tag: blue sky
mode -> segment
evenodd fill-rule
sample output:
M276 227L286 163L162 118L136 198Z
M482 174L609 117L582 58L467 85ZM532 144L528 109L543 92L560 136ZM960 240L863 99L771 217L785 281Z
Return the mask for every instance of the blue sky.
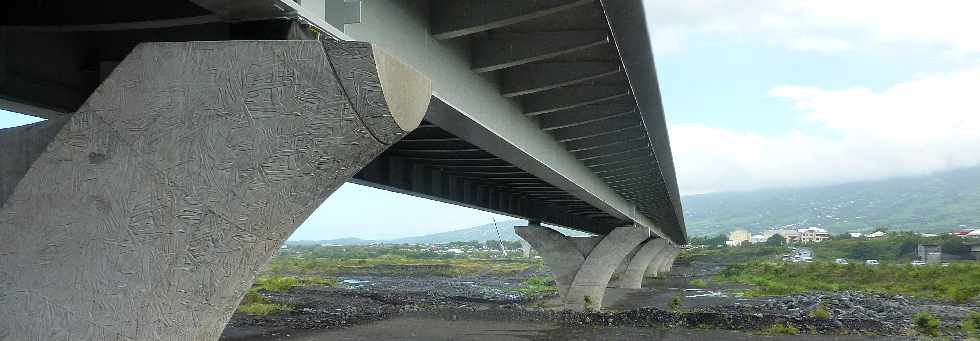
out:
M980 105L976 104L980 80L980 22L974 19L980 9L976 1L947 1L936 3L913 1L695 0L690 1L646 0L647 16L651 22L654 51L682 195L721 191L820 185L928 173L980 164ZM491 214L351 184L341 187L294 235L291 239L326 239L339 237L392 238L436 232L489 223ZM12 114L0 113L0 127L22 125L30 121Z

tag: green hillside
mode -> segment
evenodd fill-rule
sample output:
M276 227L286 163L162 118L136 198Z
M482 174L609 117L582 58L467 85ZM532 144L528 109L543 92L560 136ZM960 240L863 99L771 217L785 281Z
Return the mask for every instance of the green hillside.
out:
M697 236L726 232L736 228L745 228L752 231L761 231L771 227L784 226L804 227L815 226L822 227L835 234L851 231L869 231L880 225L895 230L909 230L923 232L943 232L963 226L980 227L980 166L928 175L821 187L717 193L681 197L689 236Z

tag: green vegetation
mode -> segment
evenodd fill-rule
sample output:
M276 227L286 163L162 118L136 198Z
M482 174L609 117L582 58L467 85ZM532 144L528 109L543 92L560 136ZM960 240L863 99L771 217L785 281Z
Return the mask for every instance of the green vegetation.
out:
M812 290L836 291L843 290L854 290L907 295L963 303L975 300L980 293L980 264L969 262L955 263L948 267L932 266L886 265L871 267L856 264L840 265L826 262L804 263L789 263L762 261L728 265L720 274L718 279L722 281L755 285L757 287L744 293L749 296L787 295Z
M288 312L292 311L293 307L285 304L271 303L251 303L249 304L243 304L239 306L238 311L250 315L258 315L262 316L272 314Z
M594 303L591 297L587 295L586 294L583 298L583 303L585 312L586 311L593 311L594 307Z
M952 255L966 259L973 259L969 245L965 244L963 238L947 235L932 237L925 237L909 232L890 232L889 237L877 239L851 238L846 234L836 236L824 242L807 244L803 247L812 249L816 261L832 261L838 258L860 261L868 259L876 259L884 263L909 262L916 259L916 249L919 244L940 245L944 254ZM789 247L775 243L782 239L776 235L765 243L755 244L747 244L737 247L717 247L724 244L725 235L719 235L711 238L703 237L691 238L691 245L702 245L706 247L690 251L687 257L702 256L720 256L735 262L763 259L776 260L782 255L790 252Z
M710 247L686 250L679 255L678 259L683 260L697 258L713 258L733 263L760 260L778 260L782 255L790 252L789 248L785 246L780 246L758 245L735 247Z
M255 286L248 291L240 303L238 309L239 312L252 315L267 315L275 313L289 312L292 311L293 307L286 304L273 303L259 294L259 290L265 290L257 286Z
M682 294L678 294L671 298L671 299L667 304L667 309L675 312L679 311L682 306Z
M796 335L800 333L799 329L793 326L786 324L775 324L764 330L763 329L763 334L772 335L784 334L787 335Z
M537 297L557 295L558 291L555 280L550 276L533 276L526 280L522 288L517 289L517 292L527 297Z
M823 304L821 304L810 313L811 317L819 319L829 319L833 316L831 314L826 308Z
M707 283L705 280L701 279L693 279L695 280L691 280L688 284L693 287L702 288L707 287Z
M289 255L275 257L268 266L266 273L277 276L335 276L341 274L373 274L399 276L414 275L429 275L451 277L458 277L480 275L495 275L500 276L513 275L524 271L533 265L541 265L540 260L514 259L495 260L491 259L438 259L412 258L401 256L387 255L371 258L349 258L345 259L329 258L323 258L308 254L300 256Z
M934 316L928 312L922 311L913 315L913 326L916 331L917 332L923 335L932 336L939 336L940 321Z
M961 323L960 326L964 333L972 337L976 337L980 338L980 312L975 311L968 314Z

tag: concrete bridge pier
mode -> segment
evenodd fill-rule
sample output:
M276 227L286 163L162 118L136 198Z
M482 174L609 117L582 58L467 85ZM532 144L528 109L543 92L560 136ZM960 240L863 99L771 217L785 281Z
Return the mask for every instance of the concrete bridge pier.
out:
M73 115L29 126L0 130L0 316L0 340L216 340L258 271L288 237L327 196L388 147L420 124L431 96L429 80L367 43L304 41L222 41L216 42L148 43L138 45Z
M680 251L680 248L673 246L668 246L658 254L647 268L646 277L655 277L659 275L670 271L674 260Z
M618 287L623 288L637 289L641 288L642 282L650 266L654 261L658 255L660 255L667 249L671 247L665 239L661 238L651 238L638 247L632 257L627 260L625 270L620 273Z
M606 288L616 269L632 251L651 237L648 229L644 227L624 226L613 229L609 234L603 236L583 237L569 237L549 228L533 223L528 226L515 227L516 233L531 244L540 253L556 278L560 296L566 309L579 311L600 309Z

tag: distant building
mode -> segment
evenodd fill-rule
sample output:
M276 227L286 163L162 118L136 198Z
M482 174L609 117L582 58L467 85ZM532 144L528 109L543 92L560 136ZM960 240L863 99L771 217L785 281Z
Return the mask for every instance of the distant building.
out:
M887 233L883 231L876 231L872 233L866 235L867 238L872 239L883 238L887 236Z
M848 235L852 238L860 238L864 235L862 233L858 232L849 232Z
M765 243L768 239L767 237L761 234L756 234L758 235L752 235L750 238L750 243L755 244L761 243Z
M728 240L726 241L726 245L731 246L738 246L745 242L751 241L751 234L749 231L742 229L738 229L733 231L728 234Z
M764 232L762 236L765 236L767 240L774 235L780 235L785 239L785 243L790 244L788 243L798 242L800 234L797 230L785 229L771 229Z
M812 243L821 242L825 240L830 239L830 235L828 231L824 229L815 227L809 227L811 228L797 230L799 234L799 239L801 243Z
M971 237L976 238L980 237L980 229L976 229L966 234L966 237Z
M921 261L928 263L939 263L941 260L941 248L939 245L931 244L919 244L917 247L917 258Z

